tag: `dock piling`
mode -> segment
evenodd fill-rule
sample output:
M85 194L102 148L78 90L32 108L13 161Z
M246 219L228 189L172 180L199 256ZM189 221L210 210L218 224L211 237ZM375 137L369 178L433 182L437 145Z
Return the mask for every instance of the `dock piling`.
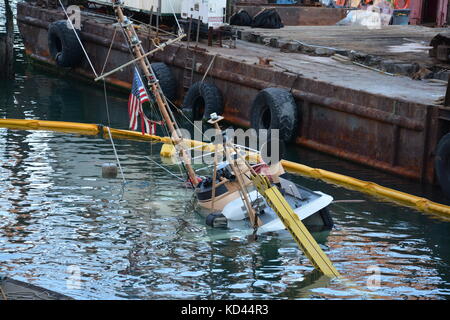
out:
M0 78L9 79L14 79L14 53L13 49L14 35L14 28L13 13L10 5L9 0L4 0L5 6L5 10L6 22L5 26L6 32L5 34L0 34Z

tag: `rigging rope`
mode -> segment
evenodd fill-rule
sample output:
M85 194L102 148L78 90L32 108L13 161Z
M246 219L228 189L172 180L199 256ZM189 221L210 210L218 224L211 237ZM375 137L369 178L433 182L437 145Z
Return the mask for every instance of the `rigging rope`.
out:
M110 127L107 127L110 139L114 152L116 158L121 174L124 185L126 182L123 172L118 156L113 139L110 131Z
M105 100L105 104L107 113L108 125L108 132L109 136L114 152L122 177L124 183L126 183L123 172L117 152L109 127L111 126L110 121L109 109L107 97L107 92L105 79L103 79L103 83ZM61 0L58 0L61 7L64 12L79 43L83 51L94 74L97 78L99 77L87 52L84 47L68 14ZM111 43L105 62L102 69L102 75L103 75L116 35L117 29L115 28L114 34ZM181 32L181 27L176 16L171 0L170 4L177 24L180 32ZM183 174L182 165L184 168L184 164L178 164L179 169L181 174ZM167 104L167 100L159 87L160 94ZM123 29L123 26L119 23L120 26L125 39L127 39L126 35ZM165 130L167 135L170 136L167 128L163 125L163 130ZM174 116L169 107L168 110L170 115L174 120ZM130 46L127 46L131 54L132 54ZM145 58L148 65L150 64L147 58ZM163 118L160 110L158 110L162 118ZM179 130L178 124L175 129ZM139 73L138 72L138 76L141 77ZM136 68L136 63L134 63L134 64ZM144 89L147 91L147 88Z
M175 177L180 180L180 181L185 182L185 180L179 177L179 176L172 172L168 169L158 163L150 157L148 156L146 156L144 157L151 161L160 168L162 169L171 175Z
M201 82L205 82L204 81L208 74L211 68L214 63L215 60L217 56L217 52L216 55L215 53L206 71L201 81Z
M67 19L70 24L73 31L89 63L92 70L96 77L97 79L98 75L82 43L80 39L78 33L77 35L76 29L72 23L72 22L61 0L58 0L67 18Z
M126 182L122 168L118 155L116 150L114 141L110 131L111 124L110 119L109 107L107 95L106 81L103 78L103 84L105 103L107 115L108 125L108 132L109 136L114 152L116 159L117 164L118 164L123 182L124 185ZM114 33L109 50L102 69L102 75L103 75L107 62L108 62L110 53L116 36L116 32L117 30L118 29L114 28Z
M172 2L172 0L169 0L169 3L171 7L173 15L177 24L178 28L178 33L179 35L181 31L181 27L180 25L174 9ZM189 34L188 36L190 36Z
M104 79L103 81L104 90L105 104L107 113L108 125L108 131L110 140L113 148L114 154L122 176L123 183L127 183L126 182L122 168L112 136L110 130L111 125L110 120L109 109L107 96L106 83ZM97 73L87 52L86 51L84 46L80 39L78 34L61 0L58 0L61 6L62 10L63 10L80 45L95 76L98 77ZM110 52L112 48L113 42L116 35L115 31L114 37L111 43L105 63L102 70L102 74L103 74Z
M177 165L181 175L185 174L187 177L186 169L183 162L181 164L177 162ZM161 118L162 119L164 119L160 109L155 107L152 103L150 108L156 109L156 110ZM171 136L169 131L166 126L162 125L162 129L164 133L165 134L170 137ZM128 37L122 25L122 24L119 23L124 39L128 39ZM134 55L129 45L128 46L128 50L131 56L134 57ZM160 93L162 97L165 101L167 104L167 100L161 90L160 89ZM146 64L151 68L150 62L148 60L146 56L145 58ZM133 62L134 67L138 69L139 71L139 68L136 63L137 62ZM172 118L173 119L174 119L173 115L169 107L168 109ZM148 91L146 86L143 87L146 91L146 92L148 96ZM138 76L139 76L142 83L141 75L140 75L138 71ZM172 145L174 145L173 143L172 141ZM154 73L153 76L155 76ZM184 173L183 171L184 168ZM187 185L186 188L187 190Z
M1 288L1 283L0 285L0 292L3 298L3 300L8 300L7 296L4 292L2 286Z
M109 59L110 53L112 49L112 47L114 43L117 31L117 28L114 28L114 32L113 37L111 41L111 43L106 57L105 62L102 69L101 74L102 75L103 75L106 67L107 62Z

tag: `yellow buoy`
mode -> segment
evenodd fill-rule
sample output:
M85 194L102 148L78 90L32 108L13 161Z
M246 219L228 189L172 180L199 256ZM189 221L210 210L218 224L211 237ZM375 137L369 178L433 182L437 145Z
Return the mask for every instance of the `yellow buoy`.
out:
M176 153L176 149L174 145L172 144L163 144L162 148L161 149L160 154L162 157L166 157L168 158L173 157Z

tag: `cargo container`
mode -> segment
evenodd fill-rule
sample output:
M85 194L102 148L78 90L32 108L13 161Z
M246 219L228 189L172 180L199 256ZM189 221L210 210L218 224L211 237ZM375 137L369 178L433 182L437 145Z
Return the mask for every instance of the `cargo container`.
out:
M226 22L226 18L227 0L182 0L181 3L181 17L185 19L191 18L200 20L209 27L216 28L222 26Z

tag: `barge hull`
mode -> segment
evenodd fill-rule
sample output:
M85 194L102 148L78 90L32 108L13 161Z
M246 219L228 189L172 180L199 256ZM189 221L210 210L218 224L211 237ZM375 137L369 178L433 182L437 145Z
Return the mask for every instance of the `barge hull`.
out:
M291 90L299 109L300 121L295 142L303 146L408 178L430 183L434 182L433 152L439 139L450 128L445 116L446 108L439 108L429 100L408 99L407 93L399 98L339 85L280 68L262 66L240 58L240 51L214 47L205 47L194 51L196 64L194 81L200 81L215 55L214 64L208 74L208 81L213 81L221 91L224 97L225 109L225 120L243 127L250 127L250 114L252 102L260 90L270 87L282 87ZM64 14L60 11L41 8L28 3L19 3L17 20L27 53L36 60L55 66L50 57L47 41L47 30L50 23L64 19ZM92 18L83 18L81 37L96 70L102 70L114 33L111 23ZM185 48L184 44L169 45L163 52L158 52L152 57L153 61L165 62L171 67L179 85L177 104L181 104L183 93L182 83L185 60L192 53ZM117 33L105 70L110 70L130 60L130 55L121 34ZM108 84L129 89L132 76L132 68L127 68L107 79ZM67 74L75 73L94 79L86 60L81 67L73 70L67 70ZM142 35L141 40L146 51L153 48L149 38ZM291 57L286 52L286 59Z

